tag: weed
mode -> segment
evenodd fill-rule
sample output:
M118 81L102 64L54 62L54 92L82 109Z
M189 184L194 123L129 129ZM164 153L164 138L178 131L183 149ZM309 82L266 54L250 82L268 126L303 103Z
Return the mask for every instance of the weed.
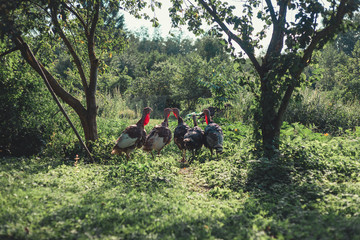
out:
M225 152L220 158L210 160L210 153L204 149L185 169L179 162L182 154L172 142L154 160L140 149L134 152L131 160L125 162L121 156L111 156L109 150L122 128L128 125L132 120L99 121L104 126L101 138L92 145L96 164L84 164L84 156L77 152L75 145L68 146L69 158L64 152L54 155L50 154L55 150L64 148L58 141L41 156L29 158L0 158L0 239L211 239L356 239L360 237L359 218L360 189L359 136L357 131L350 131L339 137L314 132L300 124L284 124L281 139L281 155L275 159L257 159L253 153L251 127L238 122L233 123L219 117L225 136L224 146ZM149 129L162 120L152 120ZM170 128L175 129L176 122L170 119ZM71 139L63 135L62 140Z

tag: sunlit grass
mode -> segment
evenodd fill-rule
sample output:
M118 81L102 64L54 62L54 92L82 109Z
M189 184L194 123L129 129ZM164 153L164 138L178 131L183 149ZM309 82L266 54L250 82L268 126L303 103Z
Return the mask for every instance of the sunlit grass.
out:
M238 122L221 124L225 134L224 155L211 159L209 150L203 149L191 164L180 164L181 153L173 141L153 160L150 154L138 149L132 154L132 159L127 162L124 156L110 156L105 143L111 147L114 136L135 120L128 120L117 127L115 123L101 122L108 127L106 135L111 138L108 142L99 142L96 151L102 151L95 164L86 164L84 156L80 154L79 162L75 164L74 157L65 157L61 154L52 157L46 156L27 158L0 158L0 239L235 239L356 239L360 237L359 219L360 187L359 138L356 131L340 137L326 136L320 133L315 133L299 124L284 125L281 149L283 153L283 159L278 162L286 164L286 168L281 168L277 171L288 171L288 180L283 182L260 175L249 177L253 173L252 168L256 165L259 173L268 166L261 166L253 154L251 127ZM147 127L148 132L163 119L152 119ZM251 179L267 182L267 187L251 182ZM170 128L175 129L177 122L171 117Z

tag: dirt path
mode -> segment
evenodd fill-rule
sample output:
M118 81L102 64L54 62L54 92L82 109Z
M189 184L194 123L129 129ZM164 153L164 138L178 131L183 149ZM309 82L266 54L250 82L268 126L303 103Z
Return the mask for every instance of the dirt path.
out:
M179 170L179 174L184 177L184 181L190 191L199 192L206 192L210 190L211 189L207 184L204 178L199 178L199 175L195 173L196 169L192 167L184 167Z

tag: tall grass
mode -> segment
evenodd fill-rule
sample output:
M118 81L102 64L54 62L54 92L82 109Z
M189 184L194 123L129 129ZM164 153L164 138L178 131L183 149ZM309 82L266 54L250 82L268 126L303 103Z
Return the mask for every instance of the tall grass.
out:
M297 95L293 97L285 116L285 121L292 123L297 122L307 126L314 126L314 130L325 133L340 134L347 129L354 129L355 127L360 125L360 104L357 102L352 102L344 103L340 100L334 98L330 92L324 92L308 88L303 88Z
M111 93L107 93L99 95L97 99L98 109L98 116L102 118L113 119L123 118L128 119L132 119L136 118L138 114L133 110L132 110L128 107L128 103L126 102L118 89L113 89L115 90Z

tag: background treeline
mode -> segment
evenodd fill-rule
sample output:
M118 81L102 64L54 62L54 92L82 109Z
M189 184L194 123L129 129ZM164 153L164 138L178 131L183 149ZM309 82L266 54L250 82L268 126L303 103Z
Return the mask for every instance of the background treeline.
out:
M221 41L210 34L202 36L195 40L184 37L179 33L163 38L155 31L151 37L146 28L135 33L125 32L123 19L119 17L115 34L126 37L126 42L114 47L111 52L102 51L106 56L100 67L97 96L98 106L98 121L100 138L114 139L128 119L137 118L144 106L151 106L154 110L151 118L162 118L162 112L165 107L179 107L184 115L191 112L198 112L205 107L212 106L222 108L227 104L231 104L232 109L221 115L229 121L241 121L252 124L255 108L254 94L258 91L247 84L258 80L250 64L246 62L241 63L233 62ZM354 30L345 34L340 35L330 44L313 56L312 63L302 76L307 79L307 84L300 87L291 102L285 120L289 122L299 122L323 133L339 134L360 125L360 41L360 31ZM43 82L17 54L11 54L1 59L0 70L0 104L2 111L0 122L0 131L1 135L0 146L1 154L31 155L40 151L42 147L56 140L60 141L72 134L67 124L54 103ZM60 79L60 84L66 87L69 92L78 94L79 99L86 100L81 95L81 86L76 83L76 73L62 46L53 46L49 43L44 48L43 40L33 37L32 42L38 54L46 57L48 69ZM73 121L79 121L68 107L64 105ZM70 144L65 140L64 145Z

